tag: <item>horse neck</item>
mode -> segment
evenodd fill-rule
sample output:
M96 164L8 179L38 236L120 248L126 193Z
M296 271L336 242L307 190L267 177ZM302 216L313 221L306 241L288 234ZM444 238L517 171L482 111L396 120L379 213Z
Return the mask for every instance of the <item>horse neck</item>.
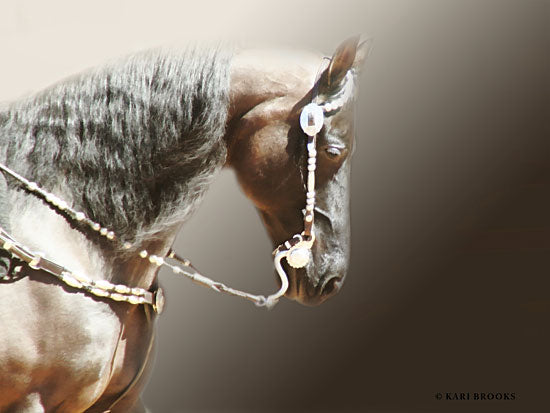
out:
M35 97L16 103L0 114L0 141L4 150L0 160L21 174L62 198L101 225L115 232L121 242L110 244L97 233L75 230L71 224L42 201L20 190L9 190L14 198L8 220L14 237L35 250L45 252L47 257L74 271L81 271L93 278L108 279L134 286L149 287L158 268L136 254L143 248L156 255L164 256L182 223L198 205L212 177L223 166L226 150L222 137L227 113L228 73L229 63L223 55L192 52L174 56L161 52L147 56L137 56L116 66L77 77L53 87ZM129 253L121 247L126 240L134 245Z
M77 230L73 223L53 210L43 201L20 190L9 189L0 195L10 206L5 212L1 225L15 239L33 252L42 254L47 258L75 273L84 274L95 280L107 280L117 284L125 284L131 287L138 287L149 289L154 282L158 267L140 257L136 251L130 251L122 255L105 239L97 233L89 233ZM157 234L155 238L141 243L138 248L147 250L152 254L163 256L167 253L177 233L177 228ZM56 193L64 193L60 188Z
M111 274L110 281L116 284L122 283L133 287L136 286L143 288L148 289L154 284L158 273L159 267L153 264L147 259L142 258L138 253L131 253L127 256L119 256L111 261ZM158 234L156 239L146 241L141 246L142 250L146 250L149 254L153 254L164 258L168 253L173 243L178 231L175 229L171 231L166 231L162 234Z

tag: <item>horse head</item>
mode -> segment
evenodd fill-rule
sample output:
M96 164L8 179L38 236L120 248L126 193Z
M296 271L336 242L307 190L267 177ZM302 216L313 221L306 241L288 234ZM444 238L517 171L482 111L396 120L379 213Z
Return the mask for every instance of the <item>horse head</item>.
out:
M359 71L368 51L368 44L355 37L342 43L328 62L320 55L274 55L251 51L238 54L234 59L231 81L231 106L228 127L228 165L233 168L244 191L257 208L274 246L279 245L303 230L306 199L307 166L306 135L300 127L300 117L303 107L315 100L324 110L323 126L317 137L317 166L315 174L315 221L313 229L315 238L307 265L303 268L293 268L284 260L283 265L290 283L285 296L307 305L317 305L336 293L341 288L347 273L350 251L350 168L355 136L353 97Z

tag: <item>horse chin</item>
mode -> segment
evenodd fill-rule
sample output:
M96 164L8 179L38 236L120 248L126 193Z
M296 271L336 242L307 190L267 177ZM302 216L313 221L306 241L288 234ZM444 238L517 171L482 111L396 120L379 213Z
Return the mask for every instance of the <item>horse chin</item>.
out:
M343 278L339 276L328 276L323 278L323 281L316 284L312 283L305 269L295 269L285 264L284 268L288 278L289 283L289 287L284 297L306 306L318 306L333 296L338 293L343 284Z

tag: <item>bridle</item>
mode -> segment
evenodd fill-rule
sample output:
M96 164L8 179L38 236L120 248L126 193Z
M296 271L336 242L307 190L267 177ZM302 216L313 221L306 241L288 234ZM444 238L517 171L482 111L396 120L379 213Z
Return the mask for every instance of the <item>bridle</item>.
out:
M274 266L281 280L281 286L278 291L268 296L256 295L232 288L222 283L214 281L198 272L189 260L182 258L170 250L166 258L142 250L138 253L141 258L159 267L164 266L170 268L174 273L184 275L196 283L210 288L216 291L226 293L252 301L258 306L272 308L286 292L289 286L288 278L281 262L284 257L292 268L304 268L308 263L311 255L310 251L315 241L314 222L315 200L315 174L317 154L316 147L317 135L324 125L324 114L339 110L352 96L352 82L346 82L336 99L319 104L317 92L320 70L317 76L312 93L312 101L301 110L300 125L306 136L307 160L306 201L304 216L304 229L300 234L296 234L276 248L273 253ZM158 315L163 311L165 300L162 288L151 291L137 287L130 287L123 284L114 284L106 280L94 280L88 276L79 272L75 272L47 258L41 253L35 252L16 240L0 226L0 247L13 257L27 264L31 269L44 271L52 275L68 286L85 291L95 296L136 305L150 305ZM28 192L42 199L59 214L89 228L111 242L119 242L116 234L111 230L92 220L83 213L72 208L67 202L42 188L36 183L28 180L0 162L0 170L13 178ZM124 241L122 249L130 250L134 246L130 243ZM175 260L184 266L169 263L167 259ZM15 271L20 271L22 267L16 266Z

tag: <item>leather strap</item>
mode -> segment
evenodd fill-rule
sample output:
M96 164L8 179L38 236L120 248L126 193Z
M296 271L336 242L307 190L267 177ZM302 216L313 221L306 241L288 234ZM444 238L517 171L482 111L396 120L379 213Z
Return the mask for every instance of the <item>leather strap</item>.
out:
M71 287L86 291L94 295L107 298L111 298L115 301L124 301L131 302L137 300L136 304L147 304L152 306L158 314L162 311L164 304L164 297L163 292L160 288L153 292L148 291L141 289L135 289L122 285L114 285L103 280L97 281L89 279L88 283L83 282L81 278L65 267L54 262L46 258L41 254L35 253L17 241L7 233L4 229L0 227L0 246L14 257L24 262L32 269L45 271ZM103 284L112 285L112 288L104 288ZM124 291L132 292L125 294Z

